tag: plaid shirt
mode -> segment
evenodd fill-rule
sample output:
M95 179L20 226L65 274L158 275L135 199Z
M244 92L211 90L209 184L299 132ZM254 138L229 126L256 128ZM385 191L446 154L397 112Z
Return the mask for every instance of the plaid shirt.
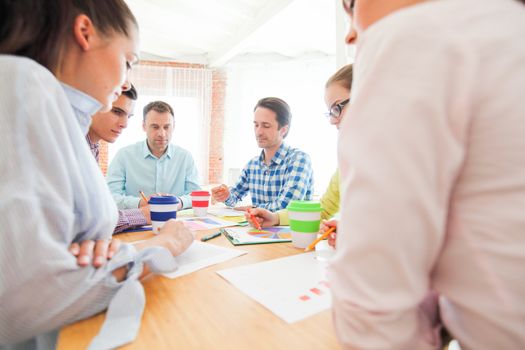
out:
M230 196L225 202L226 205L233 206L238 202L249 192L251 193L252 205L274 211L286 208L288 204L291 200L311 200L313 192L313 171L311 165L310 157L305 153L297 149L291 147L282 143L268 166L264 162L264 151L258 156L249 161L245 168L242 171L239 179L235 186L230 189Z
M139 209L128 209L124 210L118 210L118 221L113 233L118 233L123 231L129 228L133 228L139 226L143 226L147 224L146 219L142 213ZM89 135L86 135L86 139L93 155L98 164L99 156L99 143L93 143L89 137Z

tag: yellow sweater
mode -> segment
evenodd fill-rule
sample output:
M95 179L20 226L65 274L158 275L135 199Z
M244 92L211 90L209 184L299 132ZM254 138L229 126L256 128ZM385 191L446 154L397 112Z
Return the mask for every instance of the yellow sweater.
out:
M338 168L331 178L327 189L321 198L320 203L322 208L321 217L323 219L328 219L334 216L339 210L340 195L339 188L339 173ZM279 218L279 225L289 225L288 211L285 209L277 211Z

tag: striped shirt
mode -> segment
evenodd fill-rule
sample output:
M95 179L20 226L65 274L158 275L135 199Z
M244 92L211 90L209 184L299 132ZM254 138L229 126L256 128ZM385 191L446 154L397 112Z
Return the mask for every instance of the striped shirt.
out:
M142 287L137 280L140 273L128 274L126 282L118 283L112 274L114 270L131 264L139 269L146 254L154 254L155 264L147 263L150 268L156 268L158 260L164 263L164 255L170 255L166 249L158 247L145 249L138 253L131 244L124 244L107 264L97 269L92 266L79 267L75 258L68 250L71 243L86 240L106 239L110 237L117 219L117 209L100 170L84 140L92 116L101 107L98 102L81 92L60 84L48 70L29 59L6 55L0 55L0 141L0 191L2 198L0 202L0 264L0 349L11 348L8 344L26 348L34 348L53 343L60 327L95 314L107 308L122 289L129 294L120 293L121 299L129 299L126 310L130 315L128 323L139 321L143 306L137 304L137 295L143 299ZM123 339L117 331L112 338Z
M142 213L139 209L127 209L123 210L118 210L118 221L113 234L119 233L127 229L146 225L147 223L146 219ZM92 142L92 141L87 133L86 139L93 155L98 164L99 158L99 143Z
M311 200L313 192L313 173L310 158L306 153L282 143L274 156L271 160L269 166L264 163L264 151L258 156L249 161L245 168L242 171L239 179L234 187L230 188L230 196L224 203L229 206L234 206L237 202L241 201L248 192L250 193L253 205L259 207L274 211L286 208L288 204L291 200Z

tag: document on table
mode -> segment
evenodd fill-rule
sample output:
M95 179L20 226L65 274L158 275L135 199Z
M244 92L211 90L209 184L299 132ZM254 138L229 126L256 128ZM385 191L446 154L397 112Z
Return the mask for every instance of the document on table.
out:
M326 276L328 261L316 259L316 252L311 252L239 267L217 271L218 274L246 294L267 308L279 317L289 323L295 322L313 315L331 307L331 296Z
M173 272L165 274L163 275L169 278L175 278L221 262L229 260L248 253L245 251L234 249L226 248L198 241L194 241L188 249L182 254L176 257L175 258L178 264L178 268Z
M182 217L177 220L184 222L185 226L191 229L196 231L201 230L216 229L226 227L239 225L237 223L225 220L215 217Z
M240 217L244 218L245 216L245 212L243 211L236 210L232 208L226 207L211 207L208 209L208 213L215 216L220 217Z

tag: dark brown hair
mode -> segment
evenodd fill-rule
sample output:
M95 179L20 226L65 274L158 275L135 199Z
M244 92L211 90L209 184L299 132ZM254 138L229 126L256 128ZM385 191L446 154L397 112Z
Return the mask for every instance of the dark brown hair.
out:
M254 108L254 112L258 107L266 108L276 113L276 118L278 123L279 129L285 126L289 126L289 127L286 133L283 137L286 137L288 133L290 128L292 115L289 105L283 100L279 98L275 97L267 97L258 101Z
M325 85L325 88L327 88L331 85L335 83L337 83L344 87L345 89L350 90L352 86L353 72L352 64L347 64L349 65L346 65L341 68L328 79Z
M136 101L138 97L138 94L136 89L133 84L130 83L130 87L129 90L126 90L122 92L122 95L124 95L132 100Z
M161 101L155 101L148 103L143 109L143 120L145 123L147 113L153 110L159 113L163 113L168 112L174 117L174 113L172 108L168 103Z
M138 27L137 22L124 0L0 0L0 53L23 56L33 59L53 72L59 64L60 54L63 49L76 17L80 14L85 14L90 18L96 28L104 35L109 35L112 31L129 36L131 23Z

